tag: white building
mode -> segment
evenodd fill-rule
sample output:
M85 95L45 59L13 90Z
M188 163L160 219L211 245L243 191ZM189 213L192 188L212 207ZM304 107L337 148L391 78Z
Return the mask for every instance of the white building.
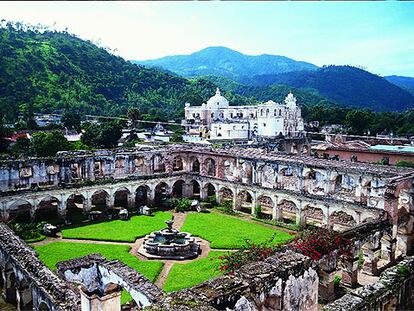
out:
M286 97L283 104L268 101L262 104L247 106L229 106L228 100L220 94L220 90L217 89L216 94L200 106L192 106L188 103L185 104L185 118L182 122L186 129L186 134L183 139L187 141L220 140L253 140L259 138L271 138L281 135L292 137L298 136L304 129L303 119L301 116L301 109L296 103L296 99L291 92Z

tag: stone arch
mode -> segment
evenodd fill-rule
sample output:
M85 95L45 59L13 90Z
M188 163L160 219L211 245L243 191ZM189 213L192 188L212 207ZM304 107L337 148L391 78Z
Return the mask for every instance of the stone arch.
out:
M216 164L215 160L211 158L207 158L204 162L205 170L206 175L211 176L216 176Z
M278 203L278 207L280 210L282 219L290 221L296 221L299 210L297 206L293 201L287 199L283 199Z
M94 192L91 196L91 210L97 211L95 210L105 211L108 207L108 201L110 198L110 196L108 192L102 189Z
M121 187L116 190L113 195L114 197L114 206L117 207L121 207L128 208L128 197L131 195L130 190L125 187Z
M86 199L85 198L82 194L78 194L74 193L76 194L72 194L67 198L66 203L66 216L71 222L79 220L85 220L86 218L84 214L86 211L84 210L85 206Z
M197 157L192 157L190 158L191 168L191 172L196 173L200 173L200 162Z
M193 180L191 181L192 187L192 193L194 198L200 198L201 196L201 187L199 182L195 180Z
M233 192L230 188L224 187L222 187L219 191L219 202L221 203L225 201L228 201L233 202L234 197L234 193Z
M146 185L139 185L135 191L135 202L136 206L143 206L148 204L148 197L150 192L150 188Z
M184 193L185 181L183 180L178 180L173 184L172 189L172 196L176 198L180 198L183 197Z
M11 202L8 206L9 219L15 222L29 222L31 219L31 210L33 209L33 205L27 200L23 199L18 199Z
M170 196L170 188L168 184L164 182L159 182L161 183L157 184L154 190L154 203L158 205L159 207L164 208L168 207L168 200Z
M161 173L165 172L165 161L163 156L159 154L155 154L151 159L151 171L154 173Z
M175 156L173 159L173 171L182 171L184 168L184 162L182 157L180 156Z
M329 221L334 230L347 228L355 226L357 223L353 216L341 210L337 210L332 213L329 217Z
M204 190L205 192L207 197L217 196L216 189L214 185L210 183L206 183L204 186Z
M237 196L236 209L250 214L252 212L253 204L253 196L249 191L245 190L242 190L238 192Z
M309 225L323 225L325 222L325 216L322 208L321 208L307 204L303 210L302 211L303 222Z
M273 199L269 196L265 195L260 195L257 200L257 205L260 205L263 216L265 216L265 218L272 218L274 205Z
M48 195L48 196L41 198L38 202L35 213L35 217L36 221L55 221L58 217L59 213L58 208L59 208L60 200L57 198L53 196Z

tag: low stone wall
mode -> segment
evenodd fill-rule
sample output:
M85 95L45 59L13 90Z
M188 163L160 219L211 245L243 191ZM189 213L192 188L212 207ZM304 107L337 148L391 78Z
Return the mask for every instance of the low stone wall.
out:
M157 287L146 278L135 270L129 267L118 260L108 260L99 254L91 254L91 255L60 262L57 265L58 274L63 278L70 282L76 282L81 283L89 292L102 291L108 284L113 283L120 286L129 292L139 307L145 307L159 300L165 293Z
M67 311L76 310L80 310L80 302L79 295L70 287L68 283L55 274L38 259L37 253L18 237L14 233L6 224L0 222L0 267L2 271L3 283L6 287L13 286L12 290L16 290L18 295L24 291L27 295L27 288L29 288L29 296L32 301L34 310L43 304L47 305L50 310L63 310ZM10 277L8 276L10 273L14 274L15 284L9 284ZM23 301L21 297L17 302L21 306ZM25 288L21 284L27 284Z
M263 261L247 264L232 274L227 274L205 282L192 288L169 294L159 302L145 309L149 311L171 311L198 310L202 311L215 310L235 310L239 311L246 310L250 311L259 310L279 310L316 311L318 306L318 284L319 280L316 272L313 268L311 258L289 251L287 251L268 258Z
M332 303L327 305L324 309L326 311L333 311L378 310L385 310L389 311L398 310L406 310L404 311L414 310L414 257L410 257L402 261L397 265L386 270L382 273L379 280L373 284L364 286L353 291L345 295L341 298Z

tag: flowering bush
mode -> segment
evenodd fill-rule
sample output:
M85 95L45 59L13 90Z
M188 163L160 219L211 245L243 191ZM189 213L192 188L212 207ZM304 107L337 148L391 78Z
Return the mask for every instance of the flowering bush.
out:
M269 245L274 238L273 236L271 239L262 243L258 244L252 243L247 239L245 245L240 249L234 252L229 252L225 255L219 257L220 261L220 271L228 272L232 272L248 262L259 261L264 259L275 254L280 248L281 244L277 245Z
M321 228L310 228L301 232L289 245L290 248L312 258L312 259L316 261L320 259L325 255L329 254L338 249L338 255L349 255L351 248L351 241L347 239L343 238L341 234L332 230Z
M310 257L312 260L316 261L320 260L323 256L331 254L333 251L337 250L339 255L349 255L350 253L352 244L350 240L343 238L341 234L332 230L321 228L310 228L303 231L288 244L287 247L295 251ZM243 265L250 262L264 260L264 259L277 253L282 248L282 244L275 245L271 245L271 243L274 238L273 236L270 240L257 244L246 241L246 244L240 249L234 252L229 252L225 255L219 257L220 261L220 271L227 272L232 272L239 268Z

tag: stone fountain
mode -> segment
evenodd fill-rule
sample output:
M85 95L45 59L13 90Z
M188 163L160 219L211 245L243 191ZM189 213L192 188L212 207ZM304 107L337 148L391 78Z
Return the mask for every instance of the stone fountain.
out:
M190 233L184 232L180 232L173 227L174 220L169 220L164 222L167 224L167 228L157 231L151 233L145 237L142 245L138 251L140 254L150 259L171 259L180 260L193 258L197 257L200 252L200 246L194 237L192 237Z

